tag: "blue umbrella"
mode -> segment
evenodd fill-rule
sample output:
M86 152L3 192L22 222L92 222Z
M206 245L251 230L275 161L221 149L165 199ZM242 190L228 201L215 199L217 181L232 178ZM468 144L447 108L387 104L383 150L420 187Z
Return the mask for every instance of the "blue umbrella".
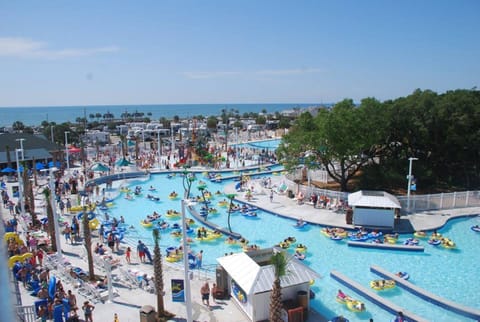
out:
M24 170L23 166L19 166L18 170L17 171L19 172L23 172L23 168Z
M118 166L127 166L133 164L124 158L121 158L123 159L117 161L116 164Z
M36 170L41 170L45 168L44 164L39 162L37 164L36 162L35 168L36 166Z
M100 172L104 172L109 171L109 168L106 166L100 163L98 163L92 167L91 170L91 171Z
M16 170L12 168L8 167L1 170L2 173L9 173L16 172Z
M48 163L48 167L50 168L55 167L60 168L61 166L60 160L59 162L58 160L55 164L53 161L51 161Z

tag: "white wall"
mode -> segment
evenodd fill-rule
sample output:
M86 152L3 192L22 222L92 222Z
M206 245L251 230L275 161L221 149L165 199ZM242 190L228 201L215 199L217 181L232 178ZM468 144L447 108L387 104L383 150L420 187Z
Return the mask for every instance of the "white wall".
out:
M372 208L354 207L353 224L357 226L367 226L388 227L392 228L394 225L394 216L395 212L394 209Z

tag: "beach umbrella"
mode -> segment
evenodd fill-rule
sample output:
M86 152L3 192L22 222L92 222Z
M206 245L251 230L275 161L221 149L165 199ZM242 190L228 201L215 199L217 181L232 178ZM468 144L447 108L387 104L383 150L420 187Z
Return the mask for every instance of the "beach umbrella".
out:
M98 163L93 166L92 166L90 170L96 172L105 172L109 171L109 167L108 167L105 165L101 163Z
M59 162L58 160L55 164L53 161L51 161L48 163L48 167L50 168L55 167L60 168L61 166L60 160Z
M23 166L20 165L18 169L16 170L19 172L23 172L24 169Z
M2 168L1 173L9 173L16 172L16 170L12 168L8 167L7 167L3 169Z
M36 170L41 170L45 168L44 164L39 162L35 165Z
M132 163L127 160L124 158L123 158L118 161L116 163L117 166L128 166L132 164Z
M128 139L127 145L130 147L132 147L136 145L135 141L129 140Z
M68 151L71 153L77 153L81 152L81 148L73 147L71 147Z

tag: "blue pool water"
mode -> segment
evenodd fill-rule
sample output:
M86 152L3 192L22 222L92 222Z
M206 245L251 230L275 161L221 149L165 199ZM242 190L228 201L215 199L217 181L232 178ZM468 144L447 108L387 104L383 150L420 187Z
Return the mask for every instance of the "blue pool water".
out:
M478 249L480 234L470 230L470 226L480 223L480 217L457 219L450 222L438 232L456 241L458 249L452 250L430 246L424 240L420 243L425 246L425 253L415 253L354 248L347 247L346 242L333 242L320 233L320 226L309 225L307 229L300 231L293 227L294 221L269 213L259 212L259 219L249 219L239 214L231 214L231 226L233 230L240 233L253 244L268 248L289 236L296 236L297 242L308 246L307 258L304 262L323 276L312 286L316 296L310 305L329 318L341 314L353 321L368 321L370 317L377 321L390 321L392 315L330 278L329 274L331 270L336 270L367 287L372 279L379 279L369 270L371 265L378 265L392 272L405 271L410 274L410 281L416 285L442 297L467 306L478 308L480 281L478 277ZM170 201L167 196L173 190L183 194L182 177L178 175L172 179L167 179L166 175L153 175L148 182L132 182L131 187L138 185L143 187L144 194L133 201L125 200L122 193L115 201L115 205L110 211L111 215L118 217L123 214L127 223L138 227L126 235L129 240L143 239L147 245L153 246L152 230L141 227L139 222L154 211L163 214L169 209L180 210L180 201ZM404 308L432 321L464 321L468 319L428 303L400 288L396 288L379 294ZM204 250L203 266L216 265L216 258L228 253L242 250L226 244L224 236L221 240L191 244L191 248L196 252ZM344 306L335 301L336 291L340 288L349 295L365 302L368 311L359 314L351 312ZM227 217L225 208L218 207L217 202L223 197L217 197L211 202L220 212L216 215L209 215L209 220L223 227L227 227ZM163 232L160 243L162 248L179 245L179 240ZM207 189L213 193L232 181L224 183L211 183L200 174L196 177L207 182ZM148 192L161 198L160 202L149 201L145 196ZM194 182L191 190L193 195L201 195L197 188L198 183ZM156 192L147 191L150 186L156 187ZM412 235L403 235L401 239L408 239ZM164 218L171 223L180 221Z
M269 140L253 142L238 144L239 145L234 145L232 146L237 146L239 148L243 148L241 147L255 149L266 150L271 151L276 149L279 145L281 141L280 139L272 139L274 140Z

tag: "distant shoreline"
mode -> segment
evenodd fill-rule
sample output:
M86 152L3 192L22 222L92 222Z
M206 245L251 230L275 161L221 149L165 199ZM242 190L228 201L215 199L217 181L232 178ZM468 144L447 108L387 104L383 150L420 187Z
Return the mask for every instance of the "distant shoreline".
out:
M125 112L131 113L140 112L152 120L158 120L162 117L170 119L177 115L181 118L190 118L199 115L206 117L220 115L223 109L228 110L237 110L240 115L247 113L260 113L263 109L268 113L274 113L288 110L292 110L296 108L302 109L321 105L314 103L304 103L300 104L290 103L268 104L257 103L253 104L185 104L141 105L114 105L80 106L12 107L0 107L0 126L11 126L15 121L20 121L27 126L39 126L43 121L54 122L58 124L66 122L76 123L76 118L80 117L84 117L88 120L98 120L95 118L90 118L90 114L99 114L113 113L115 118L120 118L121 114ZM327 106L330 104L321 104Z

